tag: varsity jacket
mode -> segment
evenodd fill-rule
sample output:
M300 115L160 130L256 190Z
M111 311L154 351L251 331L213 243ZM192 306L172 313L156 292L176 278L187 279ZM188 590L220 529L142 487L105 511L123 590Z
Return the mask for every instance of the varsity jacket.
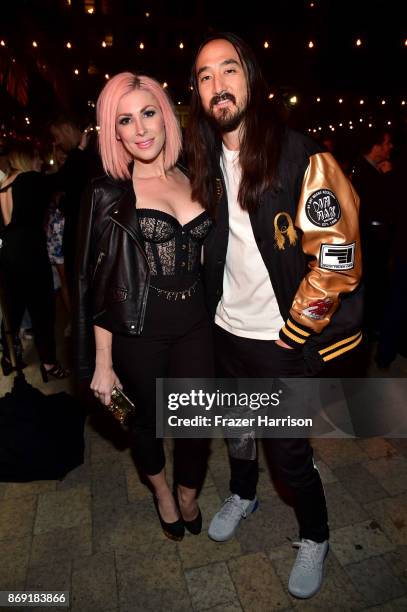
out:
M314 373L325 363L355 348L363 340L360 328L362 319L361 254L358 217L359 209L359 198L332 155L322 150L316 142L288 128L284 138L275 189L263 194L256 211L249 215L257 246L267 269L282 317L285 323L279 333L281 339L294 349L303 351L309 370ZM229 235L227 193L218 158L214 171L217 197L216 227L209 235L204 246L204 271L209 311L214 315L223 290L223 278Z

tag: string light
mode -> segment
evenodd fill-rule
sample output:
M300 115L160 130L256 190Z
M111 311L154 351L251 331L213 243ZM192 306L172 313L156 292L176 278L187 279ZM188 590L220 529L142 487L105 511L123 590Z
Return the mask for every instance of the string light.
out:
M272 99L273 98L275 94L274 93L270 93L268 97L270 99Z
M387 125L391 126L389 125L391 125L391 121L387 121Z
M148 12L146 12L145 15L146 18L149 18L150 17L150 13Z
M107 81L110 77L108 73L105 74L105 78Z
M372 127L372 123L369 123L368 126L370 129Z
M313 49L315 45L313 41L312 40L308 42L308 48L312 49L312 47Z
M105 47L106 49L107 45L106 41L102 41L101 45L104 49Z
M184 46L183 42L180 42L179 44L179 48L182 49L184 48Z
M319 97L318 98L317 96L316 101L318 104L321 100L321 98Z
M142 42L140 42L139 47L142 51L145 47L144 48L144 43Z
M268 41L265 41L263 46L264 46L265 49L268 49L269 47L270 46Z
M2 39L0 42L0 46L5 47L6 45L5 41Z
M357 47L363 46L362 45L362 41L359 37L356 41L356 43L355 43Z
M363 105L364 104L364 100L362 98L359 102L360 105Z
M383 99L381 102L381 105L385 105L386 103L387 102Z
M406 101L404 100L402 100L401 103L402 106L406 105Z
M297 96L293 95L295 96L290 97L289 100L290 104L294 105L297 104L298 100Z
M404 42L404 46L407 47L407 39L405 39Z
M94 8L90 7L92 8L88 8L87 11L87 13L91 15L94 14Z
M164 89L168 87L168 83L166 81L165 83L164 81L163 86Z
M178 101L177 104L180 105L181 105L181 101Z
M341 104L343 103L343 99L341 98L339 98L338 103Z
M72 47L72 46L71 42L67 42L66 44L66 48L71 49Z
M38 47L38 43L35 41L33 41L32 44L33 47L36 48Z
M74 72L75 75L79 75L79 70L77 69L75 69Z

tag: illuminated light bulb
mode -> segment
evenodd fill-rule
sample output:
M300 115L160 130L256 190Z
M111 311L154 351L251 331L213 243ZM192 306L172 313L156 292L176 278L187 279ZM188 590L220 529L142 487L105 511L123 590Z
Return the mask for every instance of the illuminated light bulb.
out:
M319 103L321 100L320 96L319 98L318 96L316 99L316 103L317 101Z
M385 105L386 103L385 99L384 101L383 99L381 102L382 105Z
M353 126L351 124L349 127L350 130L353 130Z
M295 96L290 97L289 102L293 105L297 104L298 100L297 96L293 95Z
M101 45L104 49L105 47L106 49L107 45L106 41L102 41Z
M359 122L363 122L363 118L361 118L360 117Z
M372 127L372 123L369 123L368 126L370 129Z
M391 125L391 121L387 121L387 125L391 126L389 125Z
M107 81L110 77L108 73L105 74L105 78Z
M35 41L33 41L32 44L33 47L36 48L38 47L38 43Z
M314 134L315 132L316 134L317 130L315 128L312 130Z
M358 47L362 46L362 41L359 37L356 41L356 46Z
M180 42L179 44L179 48L182 49L184 48L184 46L183 42Z
M71 42L67 42L66 44L66 48L71 49L72 47L72 46Z
M343 127L343 123L341 123L343 122L339 123L339 127Z
M54 165L54 160L51 158L49 161L50 166L51 165Z
M272 99L273 98L275 94L274 93L270 93L268 97L270 99Z
M312 49L312 47L313 49L315 45L313 41L309 41L308 44L308 48Z
M405 39L404 42L404 46L407 47L407 39Z
M364 104L364 100L362 99L359 101L360 105L363 105Z
M150 17L150 13L148 12L146 12L145 15L145 17L149 18Z
M77 69L75 69L74 72L75 75L79 75L79 70Z
M4 40L1 40L0 42L0 46L4 46L2 47L6 46L6 44Z
M193 91L193 87L191 84L189 87L189 90Z
M339 98L338 103L341 104L343 103L343 99L341 98Z
M140 42L139 47L142 51L145 47L144 48L144 43L142 42Z
M332 126L331 129L331 131L335 131L335 127Z
M319 125L318 130L321 131L322 129L321 125L320 127Z
M349 121L350 126L353 122L352 120L349 120Z
M311 132L311 128L308 128L308 132Z
M87 10L88 14L94 14L94 8L90 8L88 9Z
M404 100L402 100L401 103L401 105L404 105L402 106L406 105L406 101Z
M166 82L163 83L163 88L167 88L168 87L168 83Z
M270 46L268 41L265 41L264 44L264 48L266 49L270 48L268 47Z
M181 105L181 101L178 101L177 104L180 105Z

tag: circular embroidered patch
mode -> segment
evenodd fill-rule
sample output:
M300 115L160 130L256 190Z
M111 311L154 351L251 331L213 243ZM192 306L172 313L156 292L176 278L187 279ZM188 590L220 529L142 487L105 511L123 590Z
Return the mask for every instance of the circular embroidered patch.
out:
M312 193L307 200L305 208L307 217L312 224L321 227L329 227L338 222L341 216L341 211L339 203L334 193L327 189L322 189Z

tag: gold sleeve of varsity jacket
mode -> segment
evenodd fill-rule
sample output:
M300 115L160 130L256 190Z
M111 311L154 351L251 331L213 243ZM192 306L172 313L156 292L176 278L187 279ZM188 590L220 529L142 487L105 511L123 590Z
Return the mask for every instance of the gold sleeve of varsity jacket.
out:
M305 173L295 223L303 232L302 243L303 252L312 257L309 266L309 271L299 286L290 311L290 317L285 327L297 336L301 329L304 340L312 333L319 333L329 322L340 303L340 294L353 291L358 285L361 277L361 251L359 231L359 199L350 182L346 177L330 153L317 153L310 157L309 165Z

